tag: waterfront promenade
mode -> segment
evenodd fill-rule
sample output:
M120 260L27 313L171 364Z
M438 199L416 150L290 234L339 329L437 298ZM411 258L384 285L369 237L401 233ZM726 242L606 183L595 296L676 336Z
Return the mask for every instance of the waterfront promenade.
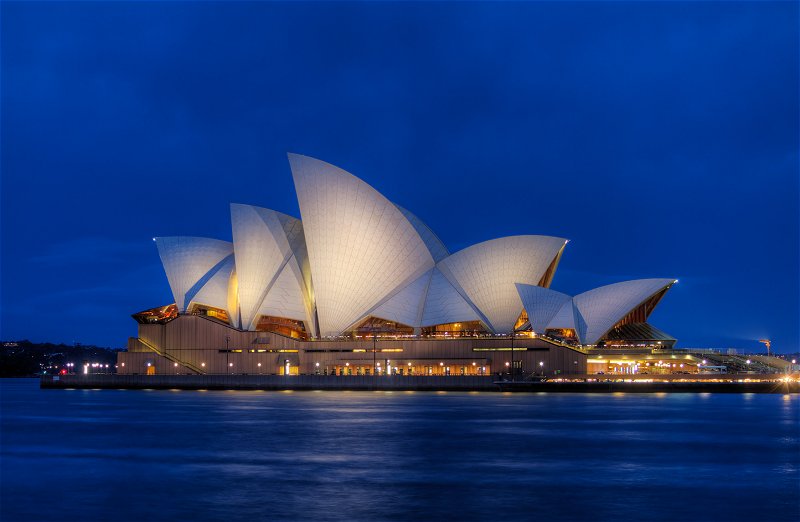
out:
M519 381L513 382L498 380L497 376L347 376L303 375L293 376L271 375L157 375L76 374L72 375L45 375L40 378L40 388L67 389L75 388L92 389L131 389L240 390L279 390L422 391L536 392L612 393L617 392L659 393L665 392L764 393L800 393L800 381L776 375L730 375L702 377L672 376L635 380L618 376L590 376L586 379L552 380L544 382Z

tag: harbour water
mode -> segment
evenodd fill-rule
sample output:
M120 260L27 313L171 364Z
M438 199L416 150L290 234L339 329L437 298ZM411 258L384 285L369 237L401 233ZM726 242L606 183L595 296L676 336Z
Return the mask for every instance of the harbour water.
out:
M466 520L744 520L795 521L800 519L800 395L762 394L571 394L523 393L339 392L40 390L37 379L0 380L0 488L0 521L94 520L418 520L455 519Z

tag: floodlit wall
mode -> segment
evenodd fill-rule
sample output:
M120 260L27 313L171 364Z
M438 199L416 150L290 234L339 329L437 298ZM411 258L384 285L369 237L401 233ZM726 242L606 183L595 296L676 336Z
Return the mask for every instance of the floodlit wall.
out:
M413 375L424 375L429 367L433 375L465 375L492 374L507 373L511 360L511 339L502 337L441 339L418 338L333 341L301 341L272 333L241 331L201 316L181 316L166 324L139 324L139 337L168 357L163 357L135 338L129 342L129 351L118 354L118 374L146 374L149 362L157 375L196 373L192 368L211 374L281 374L288 359L292 373L311 374L337 371L373 369L373 361L384 369L388 366L406 371L413 367ZM514 358L527 373L543 371L546 375L586 373L586 353L533 338L517 337L514 341ZM378 350L373 356L373 346Z

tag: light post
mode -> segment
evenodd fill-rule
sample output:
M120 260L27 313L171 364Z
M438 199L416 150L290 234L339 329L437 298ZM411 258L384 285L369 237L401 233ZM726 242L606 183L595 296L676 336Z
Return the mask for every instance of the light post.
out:
M541 376L543 376L543 368L544 362L542 361L539 362Z
M515 332L513 327L512 326L511 337L511 380L513 383L514 379L515 372L514 361L514 337Z
M230 352L229 347L230 336L226 334L225 338L226 342L226 366L228 374L230 374L230 369L229 356Z
M373 367L372 371L373 381L375 381L377 376L377 370L378 366L377 359L377 332L385 331L381 327L373 325L368 327L368 331L372 332L373 347L372 351L373 355Z

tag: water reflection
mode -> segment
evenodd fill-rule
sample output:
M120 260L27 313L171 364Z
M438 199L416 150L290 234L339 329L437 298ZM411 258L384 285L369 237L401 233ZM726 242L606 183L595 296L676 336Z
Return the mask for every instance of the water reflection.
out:
M800 453L798 402L781 395L626 394L622 395L450 393L296 392L151 392L38 390L36 381L2 381L2 498L0 519L7 520L263 520L323 520L492 519L615 520L630 518L653 520L797 520Z

